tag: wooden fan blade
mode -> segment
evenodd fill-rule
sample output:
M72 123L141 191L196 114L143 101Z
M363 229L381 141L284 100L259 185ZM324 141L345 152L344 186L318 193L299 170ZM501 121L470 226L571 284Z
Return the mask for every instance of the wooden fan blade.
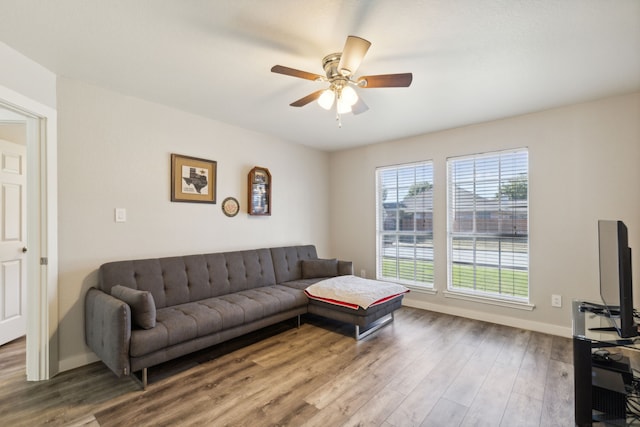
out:
M286 75L300 78L314 81L317 80L323 80L324 78L317 74L312 73L291 68L279 65L276 65L271 68L271 72L282 74Z
M354 74L360 65L371 44L370 42L362 38L355 36L348 36L343 49L338 67L339 72L346 76L350 76Z
M365 88L395 87L409 87L412 81L412 73L404 73L400 74L389 74L383 75L363 76L359 78L357 82L358 86Z
M352 106L352 113L355 115L363 113L369 110L369 108L365 102L363 101L362 97L359 97L357 102Z
M296 107L300 107L304 106L313 101L317 100L325 89L321 89L306 96L290 104L290 106Z

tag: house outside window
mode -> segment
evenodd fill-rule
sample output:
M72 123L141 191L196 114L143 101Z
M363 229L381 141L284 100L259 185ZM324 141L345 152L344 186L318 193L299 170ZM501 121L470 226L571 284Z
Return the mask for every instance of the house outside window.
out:
M448 290L477 296L529 303L529 287L528 154L526 149L519 150L451 158L447 160L448 176Z
M377 279L388 280L403 283L414 287L433 288L433 162L425 162L378 168L376 172L377 214L376 224L377 232Z

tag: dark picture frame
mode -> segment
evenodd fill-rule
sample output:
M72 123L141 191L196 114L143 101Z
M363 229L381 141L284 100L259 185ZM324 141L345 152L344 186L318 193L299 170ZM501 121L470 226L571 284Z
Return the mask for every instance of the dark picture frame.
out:
M176 154L171 154L171 202L207 203L216 204L217 166L217 161Z
M255 166L250 172L248 176L248 211L249 215L260 216L271 216L271 200L272 178L268 168Z

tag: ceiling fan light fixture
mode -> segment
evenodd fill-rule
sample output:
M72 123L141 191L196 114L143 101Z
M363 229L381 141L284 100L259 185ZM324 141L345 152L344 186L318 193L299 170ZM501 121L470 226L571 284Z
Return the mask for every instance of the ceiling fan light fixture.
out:
M358 95L357 88L376 88L409 87L412 81L412 73L369 75L356 77L355 75L363 59L371 45L369 41L357 36L349 35L342 51L328 54L322 60L322 66L325 72L324 76L280 65L276 65L271 68L272 72L308 80L321 81L329 84L329 88L317 90L291 103L291 107L302 107L316 100L323 109L330 110L335 107L338 126L341 126L340 116L347 113L360 114L370 109Z
M324 90L318 99L317 102L322 108L326 110L330 110L332 108L335 98L335 92L331 89L326 89L325 92Z
M341 93L340 99L345 103L350 106L353 106L358 100L358 96L355 90L350 86L346 86L342 88Z

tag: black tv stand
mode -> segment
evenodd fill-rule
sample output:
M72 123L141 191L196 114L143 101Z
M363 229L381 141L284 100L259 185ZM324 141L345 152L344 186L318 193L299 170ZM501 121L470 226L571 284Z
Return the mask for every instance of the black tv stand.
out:
M640 351L640 337L621 338L604 313L599 312L597 304L584 303L579 301L574 301L572 309L573 325L574 397L575 423L579 426L591 426L593 421L604 421L611 422L616 425L626 425L626 410L627 390L633 381L633 373L629 366L628 358L622 357L600 358L593 354L593 350L620 347L633 350Z
M633 374L630 366L630 362L628 357L624 356L617 358L610 358L606 359L595 356L592 359L592 367L596 367L621 374L623 379L624 384L628 385L632 385L633 378Z

